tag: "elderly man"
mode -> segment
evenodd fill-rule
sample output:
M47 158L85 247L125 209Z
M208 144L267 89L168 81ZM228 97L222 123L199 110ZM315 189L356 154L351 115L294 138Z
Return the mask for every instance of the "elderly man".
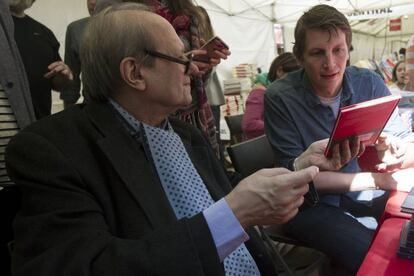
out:
M298 20L295 31L294 53L304 69L288 74L285 78L270 85L265 95L265 130L281 166L301 168L305 164L296 158L314 141L329 137L340 107L385 96L390 94L384 83L379 76L368 70L351 67L346 67L352 42L351 28L345 16L330 5L319 5L312 8ZM396 112L384 131L389 134L387 138L382 137L377 146L379 156L383 162L378 168L387 172L381 173L359 173L357 158L351 161L339 171L323 172L316 177L314 183L319 192L323 193L322 202L313 208L305 208L288 224L291 235L324 252L351 273L355 273L367 252L377 224L375 218L383 212L380 207L386 197L383 191L375 189L389 190L398 188L408 190L412 187L413 169L388 172L392 169L409 168L413 163L413 145L414 137L409 129L405 129Z
M282 168L264 169L245 179L231 192L228 179L208 143L196 128L167 116L191 101L190 76L199 73L189 55L184 55L184 46L170 24L161 17L146 10L143 5L130 3L110 7L92 18L86 30L85 40L81 49L84 79L90 99L87 104L75 106L26 128L11 141L7 149L7 170L23 192L22 208L15 222L15 245L13 253L14 275L272 275L276 274L262 245L251 225L284 223L296 214L311 181L319 171L315 165L294 173ZM327 170L341 162L336 148L335 159L325 160L322 154L326 141L315 143L298 159L308 164L309 160Z

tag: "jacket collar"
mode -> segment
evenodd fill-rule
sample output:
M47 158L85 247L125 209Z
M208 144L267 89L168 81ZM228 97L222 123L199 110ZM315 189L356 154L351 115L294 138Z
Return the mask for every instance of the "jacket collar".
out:
M114 110L110 107L108 103L97 103L93 102L87 104L84 109L95 126L102 136L97 142L99 146L122 180L132 195L147 215L148 219L154 228L161 227L176 220L176 218L162 187L157 177L152 173L151 164L148 162L141 143L131 136L116 116ZM198 137L194 138L190 132L189 127L175 119L170 119L170 122L175 132L180 136L187 151L194 165L207 187L214 200L216 200L224 196L224 192L217 183L211 168L208 151L210 150L205 141Z
M151 167L147 160L141 144L132 137L121 123L108 103L96 103L92 102L85 106L85 111L102 136L97 142L99 146L121 179L125 184L131 194L146 214L149 221L154 228L160 227L169 223L176 219L173 212L158 180L151 172Z

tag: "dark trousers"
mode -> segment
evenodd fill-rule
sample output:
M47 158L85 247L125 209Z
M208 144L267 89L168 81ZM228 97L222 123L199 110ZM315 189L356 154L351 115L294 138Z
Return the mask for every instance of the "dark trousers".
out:
M374 219L378 219L384 208L388 194L387 192L385 195L373 201L372 207L353 201L343 195L340 207L335 207L324 203L320 203L311 208L305 208L299 212L297 216L290 221L287 226L288 233L293 237L303 242L310 247L317 249L326 254L337 265L343 268L351 274L355 274L362 262L368 250L374 235L374 231L366 227L350 214L360 217L370 216Z

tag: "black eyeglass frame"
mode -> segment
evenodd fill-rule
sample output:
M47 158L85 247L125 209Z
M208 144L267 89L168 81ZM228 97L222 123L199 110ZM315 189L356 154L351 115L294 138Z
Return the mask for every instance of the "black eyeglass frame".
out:
M166 60L180 64L184 65L185 67L185 74L188 74L191 64L193 61L193 54L191 53L186 54L187 60L184 60L180 58L174 57L161 53L157 51L147 50L143 51L148 55Z

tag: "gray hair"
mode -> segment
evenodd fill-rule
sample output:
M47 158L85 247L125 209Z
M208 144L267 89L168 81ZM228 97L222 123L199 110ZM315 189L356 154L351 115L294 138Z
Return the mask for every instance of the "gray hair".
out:
M9 7L11 11L18 14L22 12L31 7L36 0L9 0Z
M149 24L145 24L145 20L140 20L140 13L131 14L130 11L149 12L148 7L142 4L130 3L123 3L110 6L92 17L84 33L80 49L80 58L82 66L82 76L84 88L84 96L86 101L106 101L111 95L123 82L120 72L119 66L121 61L126 57L134 57L142 61L142 66L153 66L153 58L145 58L145 50L154 49L155 42L151 31L152 29Z

